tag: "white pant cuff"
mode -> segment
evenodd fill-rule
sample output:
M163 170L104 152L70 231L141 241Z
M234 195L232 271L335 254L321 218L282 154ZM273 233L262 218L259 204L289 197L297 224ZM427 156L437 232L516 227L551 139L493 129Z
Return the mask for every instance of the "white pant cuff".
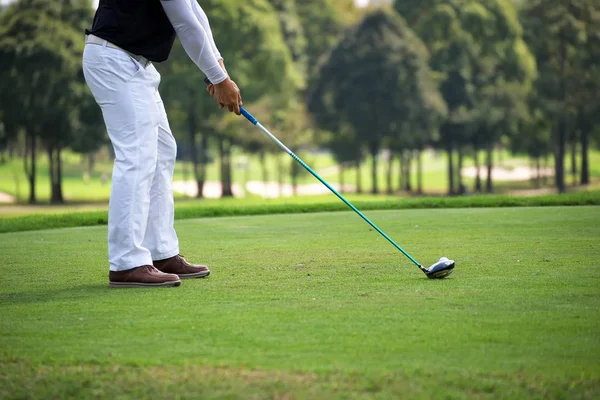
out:
M179 248L176 248L178 249L168 252L162 253L152 254L152 259L155 260L162 260L170 258L175 256L179 254Z
M152 262L148 262L150 263L143 263L138 265L132 266L122 266L110 265L109 270L115 272L124 271L139 267L143 265L152 265Z

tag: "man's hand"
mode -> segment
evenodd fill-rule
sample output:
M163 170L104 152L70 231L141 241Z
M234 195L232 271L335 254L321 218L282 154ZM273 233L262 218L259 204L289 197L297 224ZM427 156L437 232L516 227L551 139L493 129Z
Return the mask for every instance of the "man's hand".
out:
M214 97L215 90L214 88L214 84L211 83L207 85L206 89L209 94L213 97ZM239 91L239 87L237 87L237 85L233 80L232 82L238 89ZM224 108L224 106L223 104L219 104L220 108ZM241 100L241 95L240 97L240 102ZM240 104L242 104L241 102Z
M215 96L216 91L215 87L212 83L206 86L206 90L211 96L215 98L219 104L219 108L222 109L226 107L226 105L230 112L234 112L238 115L240 115L239 106L243 105L242 101L242 97L240 93L240 89L235 82L228 78L224 81L232 82L233 86L238 93L238 101L237 112L236 108L229 105L220 101ZM225 73L229 76L229 74L222 59L220 59L219 64ZM220 82L223 83L225 82Z
M242 102L240 91L236 84L230 79L228 78L224 81L215 85L209 85L213 87L208 92L212 91L212 95L222 109L226 107L230 112L234 112L237 116L241 114L240 107L243 103Z

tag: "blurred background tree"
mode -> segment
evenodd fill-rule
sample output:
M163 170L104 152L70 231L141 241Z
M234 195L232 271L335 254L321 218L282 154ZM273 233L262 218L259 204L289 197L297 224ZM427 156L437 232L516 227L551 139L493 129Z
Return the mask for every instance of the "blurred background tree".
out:
M309 109L322 128L337 131L342 126L349 128L345 133L353 132L355 142L366 146L371 154L372 166L372 194L379 194L377 174L378 155L383 145L390 144L396 150L410 149L417 140L412 136L427 134L432 124L428 119L438 119L446 113L445 105L439 94L435 80L427 64L427 50L421 41L406 25L402 18L387 11L376 11L368 16L352 30L347 31L343 38L330 54L327 60L320 69L308 102ZM334 139L333 144L340 143Z
M556 190L593 183L592 151L599 142L600 6L596 0L381 0L366 8L356 7L353 0L210 0L202 1L229 72L242 90L245 105L291 149L305 156L328 153L341 190L399 193L424 193L426 171L436 149L445 153L445 181L447 194L470 192L493 192L495 171L506 153L527 156L535 176L532 187L546 187L548 171L553 171ZM57 204L65 201L62 187L64 154L80 154L86 174L94 173L96 156L110 147L100 113L80 72L84 29L91 25L94 9L92 0L15 0L0 9L0 168L18 158L29 188L27 202L38 203L37 181L48 182L48 200ZM205 92L203 77L177 41L169 60L156 66L162 74L161 91L178 145L178 164L199 198L204 195L207 182L214 179L215 165L223 197L234 195L236 159L244 159L246 182L255 162L263 185L276 180L281 194L285 183L290 182L293 194L308 174L269 140L239 118L219 109ZM465 164L474 170L473 180L465 181ZM348 170L355 174L353 185L348 185ZM367 160L370 167L368 176L362 174Z
M522 3L521 17L526 28L525 37L528 44L532 48L538 62L539 78L536 83L537 94L540 98L539 105L547 120L552 121L552 132L554 152L555 178L557 188L561 192L565 191L566 184L565 173L565 160L568 141L571 145L572 173L576 175L576 147L579 140L582 148L581 183L589 183L588 153L589 149L589 131L598 119L598 82L600 78L598 64L600 62L598 44L600 17L600 5L595 0L533 0Z
M232 0L215 0L203 2L202 6L210 16L211 28L230 75L243 90L243 100L250 103L256 101L262 97L271 95L285 101L293 95L294 89L300 85L301 77L295 68L290 51L285 42L277 15L267 0L253 0L242 3ZM193 163L198 196L202 198L203 188L206 178L206 167L209 143L209 139L213 139L219 152L222 190L225 197L232 196L231 181L231 149L234 144L246 143L247 129L238 125L238 129L234 129L222 120L231 121L231 116L215 107L214 101L205 93L204 76L191 61L178 42L169 60L159 69L165 76L161 90L168 106L168 113L176 127L186 126L188 154ZM195 138L200 135L199 147Z
M29 181L30 190L29 203L36 203L35 181L38 139L48 154L52 203L62 203L61 151L70 145L72 137L78 130L79 106L85 95L81 70L81 60L83 49L82 34L78 32L85 15L89 19L93 16L90 2L78 1L22 0L7 9L0 17L0 89L2 93L0 108L11 138L20 130L24 132L28 157L24 165Z
M487 192L492 192L491 172L493 167L492 150L504 135L511 135L518 120L525 115L518 112L527 97L537 70L534 58L522 38L522 29L514 4L508 0L467 1L463 0L439 1L431 0L427 1L395 1L395 8L401 15L405 15L409 23L426 43L432 54L430 66L445 76L440 89L448 105L449 114L440 131L440 145L448 152L448 190L450 194L463 191L461 177L463 155L466 149L471 149L477 171L474 191L481 191L481 182L479 178L479 151L485 148L488 173L486 187ZM455 148L458 152L458 165L453 164Z

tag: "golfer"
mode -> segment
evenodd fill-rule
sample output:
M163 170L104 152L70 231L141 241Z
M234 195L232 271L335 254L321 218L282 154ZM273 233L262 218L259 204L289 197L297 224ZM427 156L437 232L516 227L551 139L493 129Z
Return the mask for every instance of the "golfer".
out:
M114 163L108 215L108 243L109 283L110 287L167 286L180 286L180 278L206 277L211 273L206 266L188 263L180 254L178 238L174 228L174 205L172 181L176 156L176 142L170 129L165 109L158 90L161 77L152 63L165 61L168 57L176 35L191 59L212 83L208 90L220 106L239 115L242 102L238 87L229 77L212 35L207 16L195 0L100 0L91 29L86 29L86 44L83 56L83 70L86 82L102 110L104 122L116 156Z

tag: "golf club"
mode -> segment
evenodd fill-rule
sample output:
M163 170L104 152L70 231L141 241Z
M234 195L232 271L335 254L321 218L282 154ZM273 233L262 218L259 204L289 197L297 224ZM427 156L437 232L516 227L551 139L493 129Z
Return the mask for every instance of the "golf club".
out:
M442 279L450 275L453 271L455 266L455 262L445 257L441 257L438 261L428 268L424 267L387 235L361 212L330 185L306 164L279 140L272 134L253 116L247 110L240 106L241 113L246 119L259 128L283 150L323 184L333 193L372 227L408 258L430 279ZM206 77L204 80L207 85L211 83Z

